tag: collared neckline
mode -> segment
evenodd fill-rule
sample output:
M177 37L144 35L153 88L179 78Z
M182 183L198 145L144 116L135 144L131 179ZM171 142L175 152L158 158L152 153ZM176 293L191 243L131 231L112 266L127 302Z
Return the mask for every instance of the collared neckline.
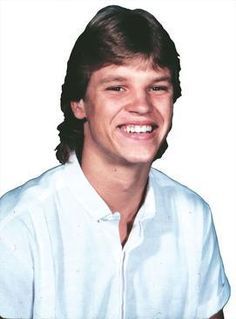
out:
M106 203L90 183L86 177L79 163L74 151L70 156L69 160L64 166L65 183L71 192L78 201L82 204L90 216L98 221L105 218L113 217L117 219L117 212L112 213L110 209ZM156 211L156 204L155 191L153 185L153 178L152 174L149 174L149 179L148 183L146 196L143 204L137 214L135 221L138 221L144 219L151 218L155 215Z

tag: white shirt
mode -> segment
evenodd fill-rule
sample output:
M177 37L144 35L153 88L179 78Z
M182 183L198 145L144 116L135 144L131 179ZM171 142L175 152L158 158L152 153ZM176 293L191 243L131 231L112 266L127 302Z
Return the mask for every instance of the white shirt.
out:
M7 318L68 319L197 319L207 318L221 310L229 298L230 290L221 259L211 214L208 205L195 193L155 169L151 169L147 194L143 205L137 215L128 240L123 249L120 243L118 226L120 216L118 212L112 214L107 205L91 186L81 170L75 155L72 155L70 162L52 169L22 186L6 194L0 202L0 315Z

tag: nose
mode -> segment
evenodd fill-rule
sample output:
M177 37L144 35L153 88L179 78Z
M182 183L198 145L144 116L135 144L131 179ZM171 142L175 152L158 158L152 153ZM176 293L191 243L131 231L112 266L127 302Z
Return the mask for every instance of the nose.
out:
M130 99L126 105L126 109L128 112L141 114L145 114L151 112L153 106L152 105L150 98L147 93L148 92L132 92Z

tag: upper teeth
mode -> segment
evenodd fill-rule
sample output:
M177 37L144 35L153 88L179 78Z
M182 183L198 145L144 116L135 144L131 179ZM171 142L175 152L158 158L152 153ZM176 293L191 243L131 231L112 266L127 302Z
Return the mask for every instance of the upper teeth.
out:
M142 133L151 132L152 130L152 126L150 125L129 125L124 127L125 131L127 131L129 133Z

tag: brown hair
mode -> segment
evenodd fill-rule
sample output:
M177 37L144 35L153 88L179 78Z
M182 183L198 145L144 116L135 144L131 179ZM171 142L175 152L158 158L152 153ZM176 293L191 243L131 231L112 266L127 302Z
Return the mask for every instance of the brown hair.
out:
M174 91L174 103L181 94L181 90L179 78L180 67L179 56L176 50L175 45L165 30L155 17L145 10L139 9L132 10L113 5L101 9L89 23L84 31L77 40L73 48L67 64L67 71L62 89L61 100L61 108L64 114L64 120L58 127L60 140L60 144L56 147L56 155L58 160L62 163L67 163L71 151L75 150L80 161L81 160L83 144L83 128L84 120L79 120L75 118L72 112L70 104L71 101L78 101L85 96L87 85L91 75L94 71L106 65L113 64L121 65L124 60L137 56L141 56L152 61L153 67L167 67L171 72ZM155 158L160 158L168 146L165 140L158 151Z

